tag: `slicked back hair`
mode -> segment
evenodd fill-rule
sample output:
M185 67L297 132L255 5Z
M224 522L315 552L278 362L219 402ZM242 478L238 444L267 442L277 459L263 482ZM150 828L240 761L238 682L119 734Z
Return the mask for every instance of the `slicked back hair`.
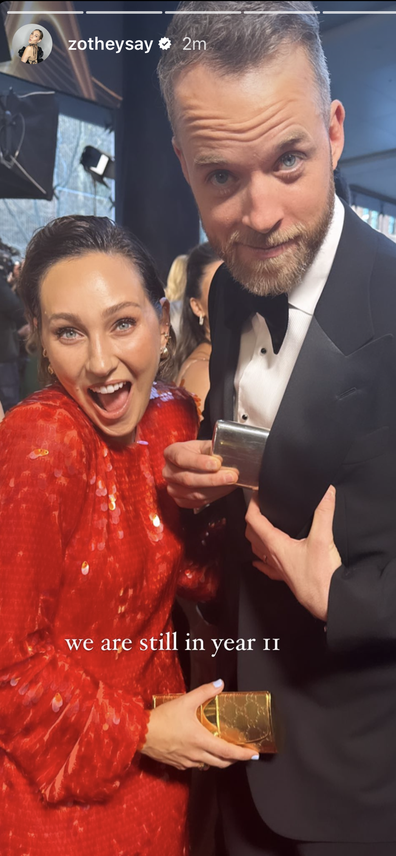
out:
M174 14L166 34L173 44L169 50L164 50L158 66L158 77L172 127L175 133L177 120L174 98L174 85L181 72L193 64L204 63L224 76L237 76L274 59L294 46L304 47L314 73L320 104L325 121L329 120L331 99L329 73L319 34L319 21L312 3L295 0L291 2L260 2L256 0L241 2L234 0L215 0L215 2L181 2L177 9L184 14ZM194 41L201 43L200 49L193 50L191 46ZM222 14L202 14L208 11ZM204 51L202 42L207 45ZM224 14L225 12L242 14Z

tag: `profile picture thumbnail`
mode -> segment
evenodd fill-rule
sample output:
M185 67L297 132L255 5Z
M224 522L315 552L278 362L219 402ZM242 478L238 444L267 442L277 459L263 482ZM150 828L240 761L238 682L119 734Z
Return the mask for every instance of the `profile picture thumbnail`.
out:
M53 44L51 35L46 28L41 25L36 25L31 23L23 26L18 29L15 34L12 41L12 52L14 56L18 55L22 62L31 65L35 65L47 59L51 52Z

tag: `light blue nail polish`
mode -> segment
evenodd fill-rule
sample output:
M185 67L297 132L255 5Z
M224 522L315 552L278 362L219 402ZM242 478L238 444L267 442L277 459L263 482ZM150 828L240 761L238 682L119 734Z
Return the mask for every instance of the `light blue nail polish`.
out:
M250 760L259 760L260 757L259 754L255 754L257 755L252 756Z
M222 686L223 682L221 679L219 679L213 682L213 686L216 688L218 688Z

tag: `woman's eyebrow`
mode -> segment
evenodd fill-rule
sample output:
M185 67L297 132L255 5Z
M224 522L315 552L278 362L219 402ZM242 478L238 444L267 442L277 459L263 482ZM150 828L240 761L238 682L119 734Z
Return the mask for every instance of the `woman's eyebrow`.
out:
M140 304L132 301L126 301L128 302L123 302L108 308L102 312L102 317L106 318L116 313L117 312L130 307L141 308ZM77 324L81 324L82 322L81 318L77 315L70 313L53 313L49 318L49 322L60 320L66 320L72 323Z
M66 320L72 323L80 323L81 319L77 316L73 314L69 313L57 313L51 315L48 320L50 324L52 321L61 320Z
M141 308L140 304L136 302L128 301L126 302L122 302L105 310L101 315L106 318L117 312L122 310L128 308L128 307Z

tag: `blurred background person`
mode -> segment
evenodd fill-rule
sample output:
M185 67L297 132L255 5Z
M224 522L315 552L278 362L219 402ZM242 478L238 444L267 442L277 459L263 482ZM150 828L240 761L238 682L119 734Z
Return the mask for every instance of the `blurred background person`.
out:
M211 345L208 312L208 297L210 285L216 270L222 263L208 242L206 242L195 247L189 254L187 264L187 280L184 294L178 343L176 357L178 372L176 383L198 396L202 410L209 387L209 362L211 351Z
M30 324L26 323L18 330L19 346L19 356L18 360L20 387L20 400L41 387L41 385L38 380L37 365L37 360L36 356L33 357L28 353L26 343L31 334ZM7 281L12 291L19 296L18 291L18 285L21 271L23 265L23 261L16 261L13 266L12 270L7 277Z
M179 255L174 260L170 268L167 280L167 284L165 290L166 296L170 303L170 316L171 324L178 338L180 329L180 321L182 309L184 292L186 285L187 265L188 255Z
M20 337L17 331L22 331L26 324L22 302L4 276L4 267L0 271L0 402L5 412L18 403L20 399L20 369L19 365L20 353Z
M22 261L14 261L13 267L11 271L7 277L7 281L14 292L16 291L19 278L22 266Z

